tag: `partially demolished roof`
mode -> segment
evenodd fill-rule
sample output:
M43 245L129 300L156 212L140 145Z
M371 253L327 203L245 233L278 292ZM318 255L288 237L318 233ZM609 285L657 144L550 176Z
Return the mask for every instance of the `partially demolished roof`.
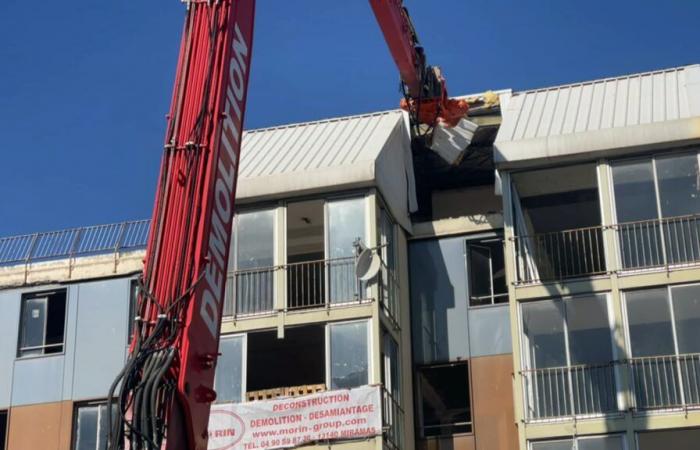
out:
M323 120L248 131L244 133L241 154L237 199L245 203L374 186L379 188L396 218L406 227L410 226L408 215L409 204L415 204L412 160L410 154L410 140L402 112L398 110Z
M700 64L675 68L516 93L505 100L502 111L503 121L496 140L495 162L500 167L550 158L603 152L616 153L657 145L691 143L700 140Z

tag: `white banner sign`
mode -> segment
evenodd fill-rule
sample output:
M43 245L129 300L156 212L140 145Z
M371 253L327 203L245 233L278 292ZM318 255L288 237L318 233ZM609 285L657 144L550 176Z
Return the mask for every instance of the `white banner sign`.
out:
M381 401L380 387L376 386L365 386L348 390L338 390L297 397L242 403L213 405L209 421L209 450L242 450L295 447L307 442L369 437L380 435L382 428Z

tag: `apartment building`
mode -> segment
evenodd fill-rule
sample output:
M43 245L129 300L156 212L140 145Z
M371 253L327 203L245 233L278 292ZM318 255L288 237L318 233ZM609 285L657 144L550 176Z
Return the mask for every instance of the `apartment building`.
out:
M505 245L515 379L515 415L519 425L519 448L535 450L574 449L696 449L700 440L700 234L700 178L697 143L700 136L700 66L696 65L518 93L503 98L502 124L495 142L495 161L500 177L504 203Z

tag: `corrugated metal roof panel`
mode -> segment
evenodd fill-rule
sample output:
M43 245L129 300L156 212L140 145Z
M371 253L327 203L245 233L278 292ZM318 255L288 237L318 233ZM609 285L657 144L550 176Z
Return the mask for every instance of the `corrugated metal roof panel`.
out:
M679 142L691 143L700 140L700 64L682 67L541 89L514 93L507 99L502 110L502 123L495 142L495 161L499 166L510 163L594 152L625 149L629 151L641 146Z
M248 131L244 133L241 153L240 172L241 179L262 177L350 165L362 161L373 161L380 152L393 129L402 118L399 110L364 115L354 116Z
M660 71L643 73L537 90L514 93L504 115L502 129L497 139L501 142L574 133L660 122L690 117L686 77L688 70L699 70L698 66L687 66Z

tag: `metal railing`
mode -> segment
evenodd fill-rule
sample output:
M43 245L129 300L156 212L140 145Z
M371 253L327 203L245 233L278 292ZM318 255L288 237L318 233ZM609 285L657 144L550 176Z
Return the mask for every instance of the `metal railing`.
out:
M56 231L0 238L0 266L23 264L39 261L45 261L101 254L116 253L144 248L147 242L150 220L142 220L78 228Z
M690 215L625 223L614 226L617 233L622 268L626 270L634 270L657 267L695 264L700 262L700 215Z
M628 361L634 391L635 409L640 411L700 406L700 354L684 354L680 355L654 356L633 358Z
M514 241L517 255L517 266L518 282L527 283L536 282L553 281L587 275L601 274L606 272L605 256L602 226L591 227L515 237Z
M529 369L522 372L526 406L526 419L530 421L544 421L553 420L575 416L596 416L611 413L618 411L617 398L617 387L615 375L615 364L611 362L603 365L583 365L535 369Z
M394 450L398 450L404 447L405 421L405 416L404 411L397 400L386 388L382 387L382 416L383 432L385 443L385 447Z
M224 307L224 316L242 316L266 314L276 311L276 296L282 294L286 297L285 309L291 311L318 308L329 308L333 306L357 303L367 300L366 283L361 282L355 275L355 257L340 258L292 263L282 265L235 271L228 276ZM286 280L286 292L280 293L276 288L278 276L284 276Z

